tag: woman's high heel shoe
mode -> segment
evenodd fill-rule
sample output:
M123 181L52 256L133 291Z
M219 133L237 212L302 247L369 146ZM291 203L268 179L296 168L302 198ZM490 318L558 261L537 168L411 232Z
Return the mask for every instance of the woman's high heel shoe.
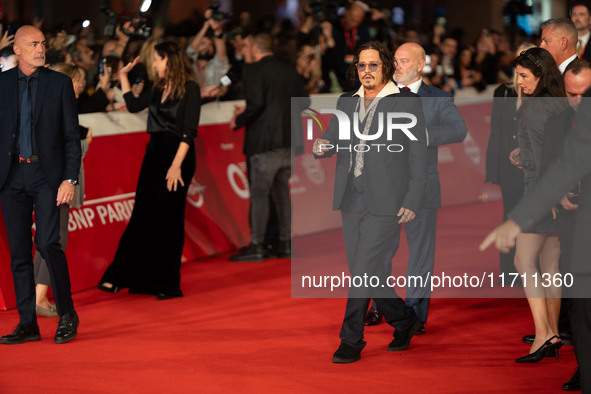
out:
M561 342L552 343L551 341L556 338L560 338L556 335L547 340L535 351L525 356L519 358L514 361L520 363L532 363L541 361L551 351L551 355L555 355L558 360L558 349L562 346Z
M558 361L559 357L559 350L563 344L562 345L562 340L558 342L552 343L546 348L545 357L555 357Z
M96 287L100 290L111 293L117 293L119 289L119 287L113 284L106 282L102 282ZM110 286L112 287L105 286L108 284L112 285Z

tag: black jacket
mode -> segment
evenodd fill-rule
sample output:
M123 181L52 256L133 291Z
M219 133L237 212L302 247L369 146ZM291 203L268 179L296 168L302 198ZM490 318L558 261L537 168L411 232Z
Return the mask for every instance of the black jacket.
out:
M271 56L266 56L259 61L248 65L245 71L246 99L246 110L236 118L236 130L245 125L244 153L249 156L283 147L292 147L291 118L291 97L307 97L308 95L295 68L288 64ZM301 133L294 133L293 145L303 146Z
M63 74L41 67L40 72L32 124L41 168L50 187L56 191L63 180L70 179L77 180L81 161L80 131L78 121L76 100L71 79ZM0 74L0 153L0 190L5 183L12 164L18 125L18 79L17 68Z

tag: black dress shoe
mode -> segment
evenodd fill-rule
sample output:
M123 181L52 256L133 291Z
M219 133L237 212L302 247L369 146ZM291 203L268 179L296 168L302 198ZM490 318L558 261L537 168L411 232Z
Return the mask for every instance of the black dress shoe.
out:
M526 335L522 337L522 342L526 344L533 344L535 337L535 335Z
M288 241L279 241L278 246L276 249L276 253L275 254L277 258L289 258L293 257L293 255L291 247L291 240L286 240Z
M416 331L415 335L422 335L426 334L426 332L425 328L424 323L421 323L421 325L417 331Z
M119 289L119 287L113 284L106 282L102 282L96 287L100 290L111 293L117 293ZM106 286L107 283L111 285L111 287Z
M388 351L401 351L405 350L409 347L411 339L415 334L422 324L420 320L417 317L416 320L411 327L405 330L396 330L394 340L390 343L388 347Z
M360 351L349 345L342 342L341 344L333 356L333 363L341 363L345 364L348 363L352 363L360 359Z
M157 296L157 300L165 300L174 298L183 297L183 295L181 291L179 290L178 292L172 293L158 293Z
M370 309L367 313L367 314L364 320L364 325L367 326L373 326L378 324L383 320L383 316L381 312L378 310Z
M260 262L266 260L264 255L265 251L262 244L250 244L247 248L240 251L240 253L230 256L228 260L234 262Z
M75 338L77 334L77 328L79 324L79 320L77 315L75 311L71 310L60 317L57 328L54 340L55 344L60 344L68 342Z
M562 387L562 390L567 391L580 391L581 389L580 380L580 376L578 367L577 367L569 381L565 382Z
M22 324L20 322L14 330L12 334L5 335L0 338L0 343L5 344L21 344L28 341L40 341L40 336L39 327L36 323L28 324Z
M561 338L563 346L564 345L572 345L572 338L571 334L565 332L561 332L560 334L559 332L559 337Z

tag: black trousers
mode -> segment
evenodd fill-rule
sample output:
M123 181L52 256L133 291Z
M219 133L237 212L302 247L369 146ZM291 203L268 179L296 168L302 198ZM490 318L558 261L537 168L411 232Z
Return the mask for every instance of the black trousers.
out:
M41 256L41 255L37 249L33 258L35 283L36 284L51 286L50 274L45 261ZM69 204L62 204L60 207L60 243L63 250L66 250L68 239L68 230L69 212L70 208Z
M585 394L591 393L591 298L572 298L568 300L569 314L572 331L573 342L575 355L578 363L580 375L582 392Z
M11 268L13 275L17 305L21 323L28 324L36 322L35 306L36 302L32 248L33 244L31 231L33 210L35 210L35 221L36 225L35 244L37 249L45 260L48 267L58 314L62 315L74 309L72 300L69 273L65 255L60 244L60 207L56 205L56 193L46 182L39 162L28 164L13 164L7 181L0 193L0 202L7 232L11 258Z
M376 287L351 287L346 306L345 314L340 334L341 341L359 350L363 349L366 343L363 339L364 319L371 298L374 298L378 308L383 314L388 324L399 330L405 330L411 327L417 319L416 315L412 307L406 306L403 300L399 298L394 289L388 286L386 280L387 275L383 269L383 260L391 248L392 240L400 230L400 226L395 215L373 215L367 209L363 200L363 193L352 187L348 187L341 209L344 236L347 260L351 276L358 277L371 276L377 276L381 283Z
M249 156L248 161L251 202L250 210L251 230L251 243L260 244L265 240L265 234L270 213L270 195L275 203L278 225L279 240L286 241L291 240L291 206L289 190L289 180L291 173L291 151L289 147L285 147Z

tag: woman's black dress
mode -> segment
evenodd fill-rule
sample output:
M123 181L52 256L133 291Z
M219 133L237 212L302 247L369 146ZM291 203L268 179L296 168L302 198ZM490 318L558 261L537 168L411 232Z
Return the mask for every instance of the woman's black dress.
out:
M180 271L182 251L184 242L184 220L187 191L195 170L196 161L193 140L197 134L201 103L199 86L190 80L186 85L185 95L180 99L167 98L165 102L161 103L162 92L155 89L149 100L136 99L130 92L124 95L129 112L137 112L149 106L147 130L150 137L143 160L136 190L135 203L129 224L121 238L113 261L104 274L100 283L107 282L119 288L129 288L129 292L173 296L182 296L180 288ZM181 166L184 187L178 184L176 192L167 190L166 174L172 163L181 142L189 143L190 148Z
M520 149L521 163L523 169L524 179L524 195L531 191L541 174L542 162L542 151L544 136L544 130L549 117L562 111L567 107L565 98L544 96L545 97L528 97L524 98L523 104L520 109L520 115L518 130L518 140ZM547 215L532 228L528 233L556 233L558 230L558 221L554 219L550 210Z

